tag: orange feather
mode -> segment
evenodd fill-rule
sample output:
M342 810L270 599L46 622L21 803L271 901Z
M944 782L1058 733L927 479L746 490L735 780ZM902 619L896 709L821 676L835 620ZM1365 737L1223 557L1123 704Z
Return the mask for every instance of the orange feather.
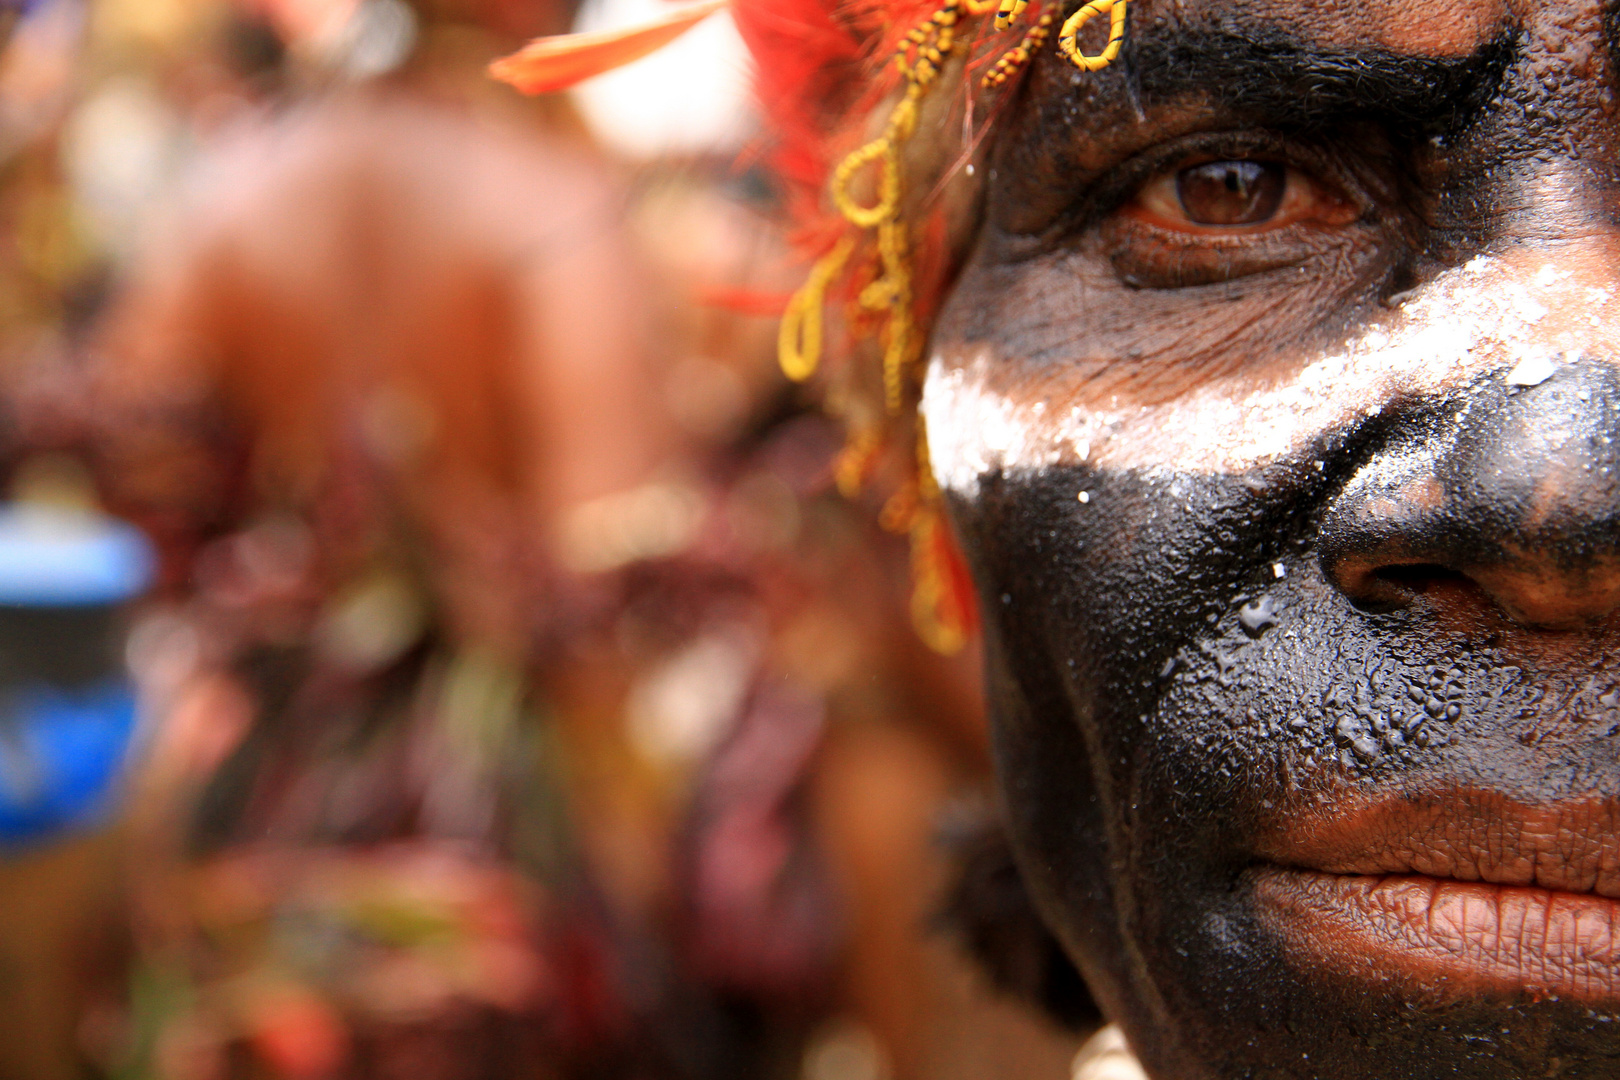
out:
M490 64L489 75L531 95L566 89L586 79L630 63L660 49L705 18L724 7L730 0L703 0L653 22L625 29L553 36L536 39L517 52Z

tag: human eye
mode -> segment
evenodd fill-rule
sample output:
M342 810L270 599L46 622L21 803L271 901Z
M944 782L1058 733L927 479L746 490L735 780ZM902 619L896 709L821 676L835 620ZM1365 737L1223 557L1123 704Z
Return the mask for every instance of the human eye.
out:
M1362 217L1364 207L1340 186L1312 170L1276 156L1200 154L1180 159L1150 174L1102 224L1106 250L1124 284L1140 288L1178 288L1211 284L1299 264L1334 244L1336 237Z
M1357 217L1357 208L1349 200L1295 167L1279 162L1243 158L1214 160L1185 165L1154 177L1142 187L1124 210L1164 228L1207 233L1280 228L1310 219L1324 224L1346 224Z

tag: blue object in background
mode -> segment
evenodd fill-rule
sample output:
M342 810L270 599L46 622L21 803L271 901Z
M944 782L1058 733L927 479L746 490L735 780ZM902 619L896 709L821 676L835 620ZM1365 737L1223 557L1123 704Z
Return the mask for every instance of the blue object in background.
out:
M93 513L22 504L0 505L0 605L41 608L116 605L137 597L150 586L154 573L155 555L145 536L127 523Z
M53 838L62 833L105 823L116 804L121 778L136 726L137 705L134 689L126 678L69 690L42 686L14 689L0 707L0 845L10 848Z
M13 853L107 821L116 809L137 726L137 694L123 663L125 605L148 590L155 572L155 555L144 535L127 524L92 512L15 503L0 506L0 852Z

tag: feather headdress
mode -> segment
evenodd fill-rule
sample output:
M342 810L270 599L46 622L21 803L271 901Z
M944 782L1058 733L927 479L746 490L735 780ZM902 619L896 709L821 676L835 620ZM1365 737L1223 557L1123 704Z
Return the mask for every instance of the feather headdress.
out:
M981 96L1005 94L1053 30L1061 0L1031 12L1025 0L731 0L732 17L756 61L756 94L772 131L772 164L786 187L799 245L816 260L782 320L778 350L785 374L798 381L821 373L827 407L845 424L847 443L837 471L841 490L853 494L877 472L888 451L902 447L904 464L883 511L883 524L912 538L913 618L925 641L944 652L960 648L976 623L970 584L942 514L917 405L926 329L965 249L972 217L947 190L956 166L968 162L974 146L973 107ZM728 3L706 0L634 31L543 39L493 66L491 74L530 92L558 89L647 54ZM1125 36L1127 0L1090 0L1068 15L1057 32L1057 49L1082 70L1098 70L1116 59ZM1084 54L1077 37L1087 21L1107 16L1107 43L1097 55ZM978 115L995 114L990 100Z

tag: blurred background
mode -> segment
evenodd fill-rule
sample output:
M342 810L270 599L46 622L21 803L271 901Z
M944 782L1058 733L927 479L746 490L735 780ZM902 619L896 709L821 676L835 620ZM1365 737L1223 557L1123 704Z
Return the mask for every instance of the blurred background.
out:
M776 318L804 271L790 253L748 98L747 58L723 14L664 52L563 95L530 100L486 79L484 66L534 35L632 24L661 14L657 0L262 0L0 0L0 1004L0 1078L156 1080L583 1077L604 1080L956 1080L1061 1077L1094 1013L1031 920L996 830L975 655L934 656L909 626L906 543L878 527L878 507L840 499L830 479L841 436L775 367Z

